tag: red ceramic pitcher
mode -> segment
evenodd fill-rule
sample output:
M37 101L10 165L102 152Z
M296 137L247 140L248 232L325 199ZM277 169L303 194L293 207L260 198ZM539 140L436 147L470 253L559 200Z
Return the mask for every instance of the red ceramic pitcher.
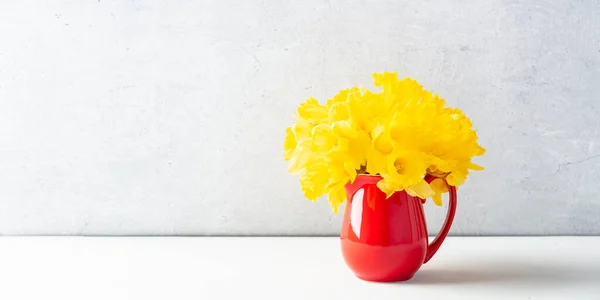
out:
M352 184L346 186L348 200L346 205L341 234L341 244L343 256L347 264L357 277L364 280L380 282L403 281L412 278L422 264L427 263L436 252L448 234L454 217L456 206L456 188L449 185L449 210L444 224L440 232L430 245L428 241L428 236L423 209L424 200L419 198L408 195L405 191L397 192L387 199L385 194L376 185L382 178L378 176L359 175ZM424 178L428 183L437 178L429 175Z

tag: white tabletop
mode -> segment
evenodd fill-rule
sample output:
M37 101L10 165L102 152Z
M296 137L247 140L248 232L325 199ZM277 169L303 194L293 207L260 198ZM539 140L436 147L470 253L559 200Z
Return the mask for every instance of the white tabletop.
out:
M106 300L131 299L409 299L600 299L600 237L524 237L514 238L494 237L448 238L434 258L418 272L411 281L399 283L372 283L358 280L346 267L341 256L338 238L258 238L161 237L125 238L90 237L1 237L0 242L0 299L99 299Z

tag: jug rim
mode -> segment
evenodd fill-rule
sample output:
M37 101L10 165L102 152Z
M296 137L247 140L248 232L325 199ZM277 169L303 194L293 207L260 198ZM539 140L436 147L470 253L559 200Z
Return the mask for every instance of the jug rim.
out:
M383 177L379 175L363 174L357 174L356 179L355 177L354 183L356 183L358 181L362 183L368 183L375 184L381 180L383 179Z

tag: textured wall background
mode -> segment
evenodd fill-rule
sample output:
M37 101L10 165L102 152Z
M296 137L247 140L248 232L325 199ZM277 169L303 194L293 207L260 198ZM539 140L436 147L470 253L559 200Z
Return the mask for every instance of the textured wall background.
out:
M323 100L346 86L371 83L371 72L388 70L416 78L470 115L488 152L479 162L488 170L474 174L460 192L459 207L452 234L600 234L600 1L317 1L165 1L153 0L109 1L0 1L0 234L337 234L342 215L332 216L324 198L315 205L303 199L296 178L287 174L281 148L283 134L298 103L311 95ZM436 232L446 211L429 203L427 207L431 233Z

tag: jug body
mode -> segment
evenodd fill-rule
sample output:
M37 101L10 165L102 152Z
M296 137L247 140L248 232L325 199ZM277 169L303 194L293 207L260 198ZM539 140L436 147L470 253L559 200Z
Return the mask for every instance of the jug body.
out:
M348 200L345 210L341 234L341 246L344 259L349 268L361 279L369 281L383 282L408 280L414 275L424 262L427 254L428 242L427 229L423 209L423 199L411 196L404 191L400 191L395 193L387 199L385 194L375 185L381 178L377 176L371 176L359 175L353 183L346 186Z

